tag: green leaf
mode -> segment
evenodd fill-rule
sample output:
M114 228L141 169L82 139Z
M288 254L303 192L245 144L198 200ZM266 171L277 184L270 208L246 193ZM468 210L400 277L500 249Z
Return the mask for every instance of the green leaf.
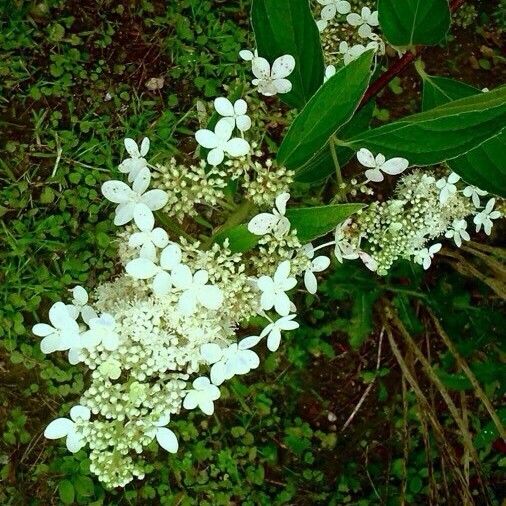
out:
M301 108L306 104L322 84L324 75L324 63L320 37L308 0L253 0L251 17L259 56L264 57L272 64L276 58L288 54L292 55L295 59L296 65L294 72L288 78L292 83L293 87L290 93L278 95L282 100L292 107Z
M337 130L351 120L369 84L372 72L371 67L373 55L372 51L368 51L359 58L341 69L322 86L296 118L286 135L279 149L277 157L279 164L296 171L319 152Z
M242 224L233 227L225 231L216 234L214 241L222 245L226 238L229 240L229 248L235 253L239 253L248 251L257 245L260 237L249 232L246 224Z
M303 208L292 208L287 210L286 215L292 224L292 228L296 229L299 240L303 243L309 242L330 232L349 217L364 207L364 204L336 204L332 205Z
M506 120L506 85L495 90L452 102L427 111L410 116L384 126L360 134L349 141L348 145L356 150L364 147L376 153L380 152L389 157L401 156L407 158L411 165L426 166L453 159L476 148L489 139L499 134L504 127Z
M451 15L448 0L378 0L379 21L382 30L389 43L394 46L436 45L446 36L451 24Z
M452 101L479 94L482 92L478 89L465 83L444 77L432 76L422 73L423 83L423 91L422 110L426 111L445 104Z
M504 154L506 150L506 130L503 130L500 134L488 140L479 146L460 157L449 161L449 164L453 171L460 175L467 183L472 184L482 189L506 197L506 167L504 163ZM466 84L447 78L432 76L422 73L424 83L423 94L423 109L427 110L446 103L473 95L482 95L482 91Z
M335 168L332 156L328 142L316 155L296 171L295 177L295 181L306 183L311 183L323 180L335 172ZM349 122L340 129L336 135L341 139L346 140L368 129L371 121L375 105L373 100L358 111ZM350 161L354 154L353 150L343 146L336 146L336 154L341 168Z
M75 496L74 488L72 484L69 480L64 480L59 483L58 488L59 495L61 500L64 504L71 504L74 502Z

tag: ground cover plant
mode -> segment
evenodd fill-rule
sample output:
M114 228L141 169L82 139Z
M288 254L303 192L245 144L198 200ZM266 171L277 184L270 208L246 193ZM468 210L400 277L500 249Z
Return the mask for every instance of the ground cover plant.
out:
M1 171L2 275L2 501L7 504L423 504L500 504L504 494L504 369L503 358L505 274L501 234L506 178L503 160L506 107L502 50L503 2L368 2L281 0L218 2L190 0L176 3L154 2L8 2L4 7L1 46L3 155Z

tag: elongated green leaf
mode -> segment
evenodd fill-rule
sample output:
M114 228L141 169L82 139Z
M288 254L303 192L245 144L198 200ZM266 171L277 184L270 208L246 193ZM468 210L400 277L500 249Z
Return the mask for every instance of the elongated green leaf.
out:
M349 141L349 145L356 150L364 147L376 153L380 152L389 157L401 156L407 158L411 165L426 166L453 159L474 149L489 139L499 134L504 127L506 119L506 87L502 86L496 90L476 96L469 97L446 104L431 110L416 114L384 126L360 134Z
M311 183L321 181L336 171L328 142L315 156L298 169L295 175L295 180L304 183ZM375 105L373 101L371 101L354 115L352 119L341 129L335 134L341 139L346 140L368 129L371 121ZM343 146L336 146L336 153L340 166L343 167L354 156L354 151Z
M256 246L261 236L257 236L249 232L246 224L241 224L217 234L214 241L222 245L226 238L228 240L230 249L235 253L239 253L248 251Z
M296 229L299 240L304 243L311 241L328 233L334 229L349 217L364 207L364 204L338 204L332 205L303 208L292 208L287 210L286 215L292 224L292 228Z
M500 134L488 140L476 148L462 156L449 161L449 166L467 182L485 190L506 197L506 165L503 160L506 152L506 130L503 130ZM469 96L483 94L481 90L455 80L424 74L423 109L427 110L436 106Z
M272 64L275 59L286 54L292 55L296 61L296 66L294 71L288 78L293 84L292 92L278 96L289 105L300 109L306 104L323 83L324 71L324 62L319 33L309 5L309 0L254 0L252 8L252 23L255 35L259 56L264 57Z
M424 82L423 91L422 109L426 111L447 103L456 100L479 94L482 91L465 83L448 78L436 76L430 76L425 73L422 77Z
M451 15L448 0L378 0L379 19L380 25L385 36L390 43L395 46L436 45L446 36L451 24Z
M320 88L294 121L280 147L277 158L280 164L296 171L317 154L320 149L326 144L331 136L351 119L370 82L373 53L369 51L359 58L341 69Z

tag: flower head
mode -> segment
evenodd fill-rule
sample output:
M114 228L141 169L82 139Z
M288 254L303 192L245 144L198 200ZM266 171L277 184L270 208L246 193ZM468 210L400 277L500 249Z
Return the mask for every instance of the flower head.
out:
M73 300L72 298L72 304L67 304L66 306L68 311L73 318L77 320L80 315L86 324L91 318L95 318L97 315L96 311L88 304L89 299L87 291L81 286L77 286L72 289Z
M445 234L445 238L453 239L457 247L462 247L462 240L469 241L470 239L470 234L466 231L467 227L467 221L463 219L454 219L452 226Z
M83 421L89 421L91 414L90 409L81 405L77 405L70 409L70 418L58 418L52 421L46 428L44 432L44 436L49 439L58 439L66 436L66 446L70 452L75 453L81 449L86 444L79 432L79 423Z
M441 205L446 204L451 197L453 195L457 193L456 183L460 180L460 176L453 172L447 178L443 178L439 179L436 183L436 187L440 190L440 194L439 198Z
M258 57L252 59L252 70L255 77L251 83L257 87L259 92L266 96L273 96L277 94L289 93L292 89L292 83L286 78L293 72L296 63L294 57L290 55L285 55L276 59L272 65L264 58Z
M344 15L348 14L351 10L351 5L348 1L344 0L318 0L318 3L322 5L321 16L322 20L327 22L331 20L335 17L337 13Z
M479 213L475 216L473 220L476 225L476 232L480 232L482 225L484 230L487 235L491 234L493 224L493 220L497 219L501 217L501 212L497 210L493 210L496 201L495 198L491 198L487 203L484 209Z
M279 347L281 340L281 331L286 330L284 331L294 330L299 328L299 323L293 320L297 316L294 314L290 314L292 315L284 316L275 321L271 321L271 323L265 327L261 333L261 337L267 336L267 347L270 351L275 352Z
M247 226L250 233L257 235L265 235L272 232L274 236L279 238L282 237L288 233L290 229L290 223L288 219L285 215L286 211L286 205L290 197L290 193L282 193L276 197L276 205L273 209L272 213L261 213L251 219Z
M486 196L487 192L478 188L474 186L468 185L463 191L463 195L471 199L475 207L478 208L481 206L481 202L480 197Z
M103 313L100 317L94 318L89 321L89 330L83 334L83 345L85 342L85 348L92 348L101 344L106 350L113 351L118 348L120 338L116 328L116 322L113 316L107 313Z
M304 274L304 282L305 286L309 293L314 294L317 292L317 279L314 273L318 273L322 272L329 267L330 263L330 259L326 256L317 256L315 259L315 253L314 248L312 244L308 244L303 247L303 253L307 256L310 261L310 263Z
M191 410L198 406L204 413L210 416L214 413L214 401L220 397L220 390L216 385L212 385L208 377L199 377L193 381L193 389L188 392L183 401L183 408Z
M436 243L428 248L424 248L414 253L414 261L419 264L422 265L425 270L429 269L429 268L436 253L438 253L442 248L442 243Z
M363 148L358 151L357 156L358 161L365 167L370 168L364 173L368 181L379 182L384 181L384 173L391 175L398 175L405 171L409 165L409 161L403 158L398 157L387 160L384 155L380 153L375 157L367 148Z
M297 283L296 279L290 276L290 263L287 259L279 265L273 277L265 276L261 276L257 282L257 286L262 293L261 298L261 305L262 309L267 310L274 308L279 315L286 316L290 313L291 304L290 300L286 292L294 288Z
M140 171L148 165L145 157L149 150L150 142L148 138L143 138L140 148L134 140L130 138L126 138L124 141L125 148L130 157L123 161L119 166L120 172L128 174L128 181L131 182L135 180Z
M378 15L378 11L372 11L367 7L362 7L361 14L353 13L348 14L347 19L348 22L351 26L358 27L358 33L360 37L365 38L369 38L372 33L372 27L377 27L379 24Z
M151 174L148 167L141 169L133 182L132 188L123 182L119 181L107 181L102 186L102 192L105 197L112 202L119 204L115 212L115 217L114 221L115 225L123 225L129 223L133 218L137 225L141 230L153 228L154 222L154 217L152 211L158 210L165 206L168 200L168 195L162 190L156 189L145 192L149 186L151 179Z
M49 309L49 318L51 325L41 323L34 325L32 330L35 335L43 338L40 344L41 351L46 354L53 353L51 352L69 350L79 342L80 337L79 330L79 326L66 306L63 302L57 302Z
M228 118L221 118L215 126L214 132L207 129L198 130L195 135L197 142L203 147L210 150L207 156L207 160L210 165L215 166L220 165L225 158L225 154L231 157L239 157L247 155L250 150L250 146L248 142L241 138L232 138L234 127L231 123Z
M163 229L158 227L153 229L154 223L148 222L150 223L143 223L143 228L138 232L132 234L129 239L129 246L133 248L139 248L139 256L154 261L156 257L156 248L165 248L168 244L169 240L167 232Z
M178 442L177 438L175 434L172 430L165 427L170 421L170 416L166 415L161 417L160 419L156 421L153 428L149 433L153 437L155 437L160 446L170 453L177 453L178 449Z
M252 123L250 118L247 114L247 104L245 100L241 99L236 100L233 105L227 98L219 97L214 102L215 110L229 122L231 126L236 127L242 132L244 132L250 129Z

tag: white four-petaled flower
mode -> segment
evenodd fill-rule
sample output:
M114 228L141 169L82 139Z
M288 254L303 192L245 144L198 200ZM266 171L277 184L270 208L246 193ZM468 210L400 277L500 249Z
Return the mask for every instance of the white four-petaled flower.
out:
M217 285L208 284L209 276L208 272L204 270L200 270L193 274L187 265L179 264L172 272L171 278L174 286L178 289L182 291L178 305L180 312L186 315L190 315L195 312L199 304L211 310L216 310L220 308L223 302L223 293Z
M119 166L120 172L128 174L128 181L131 182L135 180L140 171L148 165L145 157L149 150L150 142L148 138L144 138L141 144L140 148L134 140L130 138L126 138L124 141L125 148L130 157L122 162Z
M168 244L169 240L167 232L163 229L158 227L153 229L155 223L149 223L147 222L142 224L142 227L139 232L133 233L129 238L129 246L133 248L139 248L139 256L154 261L156 257L156 248L165 248Z
M482 225L484 230L487 235L491 234L493 224L493 220L497 219L501 217L501 212L497 210L493 210L496 201L495 198L491 198L487 203L484 209L479 213L475 216L473 220L476 225L476 232L480 232Z
M353 13L348 14L347 19L348 22L351 26L358 27L358 33L360 37L365 38L369 38L372 33L372 27L377 27L379 24L378 15L378 11L372 11L367 7L362 7L361 14Z
M364 173L368 181L376 182L380 182L384 180L384 173L391 175L398 175L405 171L409 165L409 161L403 158L398 157L387 160L383 154L380 153L375 157L367 148L363 148L358 151L357 156L358 161L365 167L370 168Z
M296 279L290 276L290 263L287 259L279 265L273 277L265 276L261 276L256 283L261 293L261 305L262 309L267 310L274 308L277 313L281 316L286 316L290 313L291 303L289 298L286 292L294 288L297 283Z
M289 93L292 89L292 84L287 78L292 73L295 68L296 63L294 57L290 55L283 55L275 60L271 66L266 58L258 57L253 58L252 63L252 71L255 77L251 83L258 88L259 93L268 96L273 96L277 94Z
M233 376L247 374L249 371L258 367L260 363L259 357L251 348L255 346L262 338L258 336L251 336L222 349L217 343L210 343L206 344L201 347L201 355L209 364L213 364L210 373L210 377L213 384L220 385L226 380L230 380Z
M468 241L470 240L470 236L466 229L467 229L467 224L466 220L462 219L461 220L455 219L453 222L452 227L445 234L445 238L453 239L457 247L462 247L462 240Z
M207 129L198 130L195 135L198 144L205 148L210 150L207 156L207 160L210 165L215 166L220 165L225 158L225 154L231 157L239 157L247 155L250 150L250 144L245 140L238 137L232 138L234 127L231 123L228 118L222 118L217 123L215 127L214 132Z
M276 197L275 207L271 213L261 213L251 219L247 226L250 233L257 235L265 235L272 232L274 236L280 238L287 234L290 229L290 222L286 216L286 205L290 197L290 193L282 193Z
M320 31L323 31L326 27L329 21L331 21L335 17L337 13L344 15L348 14L351 10L351 5L348 1L344 0L318 0L318 3L322 5L323 7L321 11L321 21L317 22Z
M105 197L112 202L119 204L116 209L114 223L119 226L129 223L133 218L140 230L151 227L154 222L154 217L152 211L158 210L165 206L168 200L168 196L165 191L158 189L147 191L151 180L151 174L148 168L144 167L139 172L133 183L132 188L123 182L114 180L105 182L102 186L102 192Z
M248 106L246 101L242 99L238 99L233 104L228 98L220 97L214 100L215 109L219 115L223 116L225 120L229 122L231 126L236 127L242 132L244 132L250 129L252 123L250 117L246 114Z
M439 179L436 183L436 187L440 190L439 200L442 205L446 204L451 197L457 193L457 188L456 183L460 180L460 176L453 172L447 178L443 178Z
M188 391L183 402L183 407L190 410L196 408L197 406L206 414L210 416L214 413L214 401L220 397L220 390L216 385L212 385L208 377L199 377L194 380L192 384L194 389Z
M98 346L100 343L107 351L113 351L117 349L119 345L120 338L116 328L116 322L113 316L108 313L103 313L100 317L94 318L89 321L89 330L83 333L82 338L82 346L89 349Z
M310 294L315 294L317 291L317 279L314 273L318 273L322 272L329 267L330 263L330 259L326 256L321 255L315 258L315 253L313 245L311 243L303 246L303 252L307 257L310 261L310 263L304 274L304 283L306 288Z
M89 408L81 405L76 405L70 409L70 418L58 418L52 421L46 428L44 432L44 436L49 439L58 439L66 436L66 446L70 452L75 453L85 446L85 441L83 441L82 436L78 431L76 426L82 421L88 421L91 416L91 412Z
M440 251L442 247L442 243L436 243L428 248L424 248L418 251L414 255L414 261L419 264L422 265L425 270L429 269L429 268L436 253Z
M57 302L49 309L49 318L51 325L40 323L34 325L32 330L35 335L43 338L40 344L41 350L45 355L56 351L65 351L70 349L78 344L80 339L79 326L69 311L66 305L62 302Z
M290 314L292 315L284 316L275 321L271 321L271 323L264 328L260 336L263 337L267 336L267 347L270 351L275 352L279 347L281 340L281 331L283 330L287 331L292 330L299 328L299 323L293 320L297 316L294 314Z
M74 320L77 320L80 315L86 324L92 318L97 317L97 313L88 303L89 299L87 291L81 286L77 286L72 289L73 300L72 298L72 304L66 305L67 309Z
M463 191L463 195L471 199L475 207L478 208L481 206L481 201L480 197L486 196L487 192L478 188L474 186L468 185Z

